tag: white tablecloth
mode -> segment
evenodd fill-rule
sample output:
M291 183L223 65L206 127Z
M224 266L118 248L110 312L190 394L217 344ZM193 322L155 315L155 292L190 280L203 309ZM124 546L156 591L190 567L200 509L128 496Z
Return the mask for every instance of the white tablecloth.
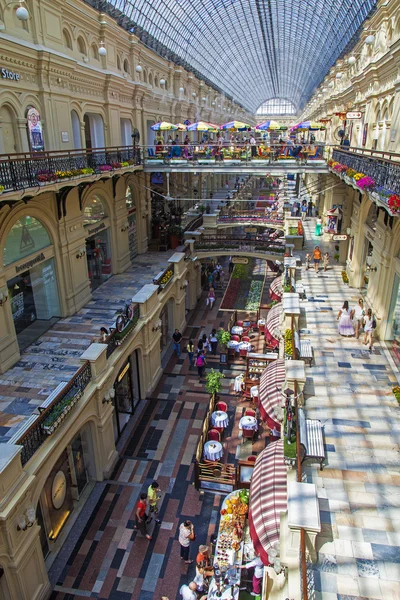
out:
M227 413L222 411L216 411L212 413L211 418L212 425L218 427L227 427L229 423L229 419Z
M239 429L253 430L257 431L258 429L258 423L256 418L251 416L245 416L240 419L239 425Z
M231 328L231 333L235 335L242 335L243 331L243 327L239 326L235 326Z
M242 342L238 345L237 350L237 351L242 350L251 351L252 346L251 343L247 342Z
M265 325L265 319L263 318L258 320L258 325Z
M238 376L236 376L234 380L234 391L236 392L240 392L241 390L242 392L244 379L242 375Z
M217 441L207 441L204 446L204 457L209 460L216 461L220 459L223 455L223 448L221 443Z
M239 341L234 340L230 340L227 345L228 348L230 348L234 349L238 351L237 348L240 343Z
M257 386L252 386L250 390L251 397L258 397L259 395L259 387Z

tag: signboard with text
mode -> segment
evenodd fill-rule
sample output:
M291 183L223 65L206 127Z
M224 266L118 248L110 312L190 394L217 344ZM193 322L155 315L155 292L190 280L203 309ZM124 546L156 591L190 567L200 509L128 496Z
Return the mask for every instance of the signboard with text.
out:
M362 113L360 112L355 111L351 111L346 113L346 119L350 120L355 119L361 119L362 117Z
M349 237L345 234L336 234L332 236L333 241L346 241L348 238Z
M248 264L248 258L244 257L233 257L232 259L232 263L235 264Z

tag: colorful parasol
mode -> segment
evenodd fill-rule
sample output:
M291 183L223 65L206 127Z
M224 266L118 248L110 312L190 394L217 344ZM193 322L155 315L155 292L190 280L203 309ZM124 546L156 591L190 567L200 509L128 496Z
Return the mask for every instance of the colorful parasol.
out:
M242 122L236 121L231 121L220 126L221 131L222 130L235 130L244 131L250 129L251 129L251 125Z
M291 127L291 131L300 130L307 130L311 131L324 130L327 128L321 123L310 121L306 121L301 123L300 123Z
M177 125L167 122L160 122L151 126L152 131L161 131L176 130L178 129Z
M214 124L209 123L200 121L187 126L187 130L190 131L207 131L214 132L219 130L219 126Z
M187 126L185 124L181 123L177 123L176 126L179 131L185 131L187 130Z
M272 131L283 131L287 130L287 126L284 125L272 120L267 120L267 121L256 126L256 131L261 131L265 130Z

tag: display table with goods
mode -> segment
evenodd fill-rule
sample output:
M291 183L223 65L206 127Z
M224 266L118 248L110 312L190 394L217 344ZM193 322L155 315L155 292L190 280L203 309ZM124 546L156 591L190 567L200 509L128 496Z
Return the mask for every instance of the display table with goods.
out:
M254 558L254 549L251 541L249 527L247 520L249 497L249 491L243 489L232 492L226 497L222 505L220 522L214 558L214 575L211 579L207 599L214 600L221 598L225 600L238 600L240 584L242 563L250 561Z

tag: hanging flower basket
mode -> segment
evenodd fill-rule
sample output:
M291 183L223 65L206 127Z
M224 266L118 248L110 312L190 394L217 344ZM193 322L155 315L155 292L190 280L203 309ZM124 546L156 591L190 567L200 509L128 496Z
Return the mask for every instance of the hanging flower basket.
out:
M391 211L395 213L399 213L400 211L400 195L394 194L390 196L388 201L388 205Z

